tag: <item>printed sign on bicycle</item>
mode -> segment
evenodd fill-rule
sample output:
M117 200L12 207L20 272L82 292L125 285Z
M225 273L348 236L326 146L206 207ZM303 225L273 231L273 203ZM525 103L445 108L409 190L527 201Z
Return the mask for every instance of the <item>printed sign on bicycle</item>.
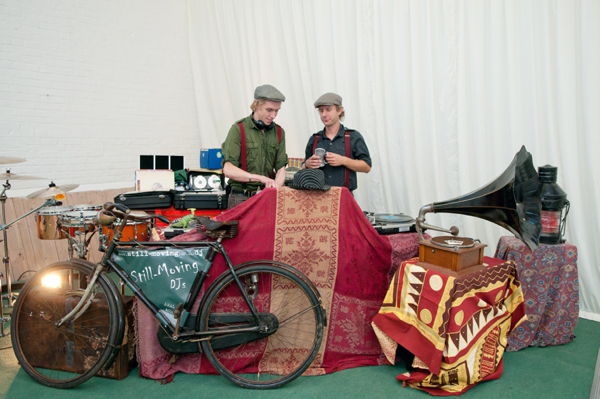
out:
M209 263L206 259L208 248L170 248L148 250L144 249L118 249L112 257L113 261L125 270L131 279L143 292L146 297L159 308L162 313L169 321L174 322L173 312L178 303L185 302L197 273L201 271L207 272L210 267ZM181 323L184 324L188 314L184 312Z

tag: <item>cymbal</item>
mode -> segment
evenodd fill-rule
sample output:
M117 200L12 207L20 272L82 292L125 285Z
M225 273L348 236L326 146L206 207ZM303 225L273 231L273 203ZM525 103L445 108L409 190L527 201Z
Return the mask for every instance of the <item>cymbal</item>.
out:
M22 158L15 157L1 156L0 157L0 164L12 164L21 163L26 161L26 159Z
M32 193L27 196L27 198L40 198L51 197L61 193L64 193L75 189L80 186L77 184L69 184L57 186L53 183L51 183L48 188L42 189Z
M5 173L0 174L0 180L43 180L47 178L33 176L23 175L16 174L9 171Z

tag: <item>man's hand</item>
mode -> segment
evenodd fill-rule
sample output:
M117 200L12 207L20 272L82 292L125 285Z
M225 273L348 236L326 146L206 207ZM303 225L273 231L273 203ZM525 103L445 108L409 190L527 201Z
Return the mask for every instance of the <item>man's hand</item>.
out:
M348 158L344 156L331 152L327 152L326 155L326 160L328 164L334 167L345 165L346 161Z
M253 177L253 181L258 181L265 185L265 188L277 187L281 187L275 181L275 180L269 178L261 175L252 175Z
M321 162L320 158L316 155L313 155L305 161L305 165L308 169L309 168L315 169L320 167L321 166Z

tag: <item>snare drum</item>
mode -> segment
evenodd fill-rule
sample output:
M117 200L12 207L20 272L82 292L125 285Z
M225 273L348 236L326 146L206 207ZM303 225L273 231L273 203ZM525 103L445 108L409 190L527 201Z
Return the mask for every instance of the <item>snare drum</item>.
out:
M81 210L79 211L72 211L59 215L59 223L62 230L67 233L69 237L74 237L78 234L94 233L97 223L97 211L85 211Z
M119 242L124 242L137 241L142 242L149 241L150 222L134 221L129 221L122 231L122 236ZM114 224L109 226L103 226L101 235L107 238L105 238L107 245L112 240L114 233L114 228L118 226L118 224Z
M60 229L59 220L59 216L68 212L72 211L73 207L69 206L53 206L43 208L37 211L35 217L39 239L46 240L55 240L68 238L67 237L66 233Z

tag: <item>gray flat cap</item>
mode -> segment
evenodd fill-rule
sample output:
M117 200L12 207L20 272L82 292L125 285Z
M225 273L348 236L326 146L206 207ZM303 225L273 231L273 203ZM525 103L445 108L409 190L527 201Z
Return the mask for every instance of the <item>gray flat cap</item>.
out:
M274 87L270 85L266 84L266 85L259 86L255 89L254 96L255 99L265 99L271 101L281 102L285 101L285 96L278 90Z
M331 105L342 106L342 98L338 94L332 93L326 93L324 94L318 98L314 104L315 108L318 108L319 106L326 105Z

